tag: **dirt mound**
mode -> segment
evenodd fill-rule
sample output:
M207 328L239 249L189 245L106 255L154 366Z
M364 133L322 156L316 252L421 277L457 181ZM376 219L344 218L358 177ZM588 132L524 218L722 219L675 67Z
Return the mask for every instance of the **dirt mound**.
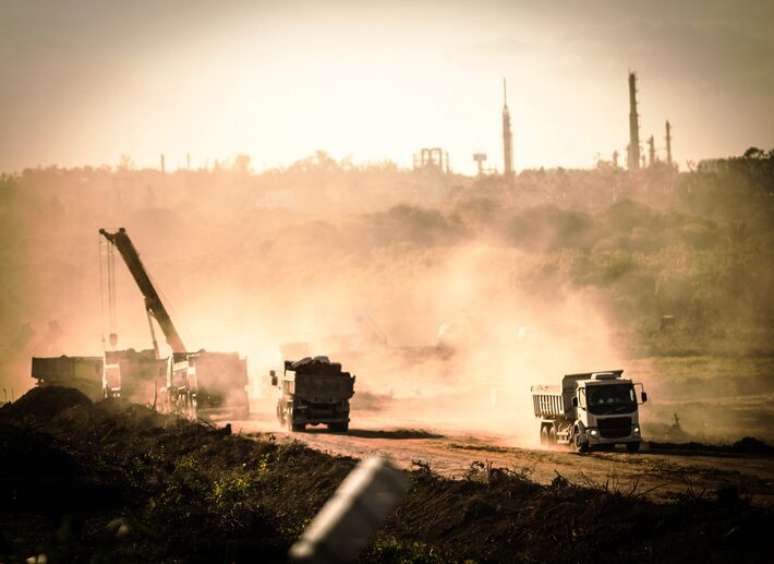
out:
M158 414L147 408L117 399L64 407L57 416L45 420L30 417L30 412L19 409L3 417L0 438L12 463L1 476L12 487L5 493L19 500L0 516L0 561L15 561L42 551L50 561L284 561L289 545L310 517L330 495L352 466L299 446L250 441L218 429Z
M19 419L28 418L43 420L51 419L65 410L75 406L92 404L91 400L81 392L72 388L56 386L45 386L33 388L14 402L3 407L0 414Z
M0 443L3 449L3 463L0 467L0 504L4 508L23 508L36 507L51 515L78 512L88 508L99 507L115 494L112 487L89 473L74 456L62 448L50 435L10 424L0 423Z
M774 447L754 437L745 437L731 445L731 449L736 452L750 454L774 455Z
M62 431L77 437L101 428L108 430L114 428L136 431L155 429L178 423L178 419L173 416L163 415L150 408L132 403L126 400L118 398L111 398L91 404L81 404L75 405L61 411L51 422L62 424Z
M0 423L0 442L3 448L3 463L0 467L0 476L3 486L0 490L0 504L5 508L22 507L28 504L37 504L41 507L49 507L51 502L57 503L65 496L69 495L70 487L75 476L81 473L81 469L72 456L53 445L52 437L24 428Z

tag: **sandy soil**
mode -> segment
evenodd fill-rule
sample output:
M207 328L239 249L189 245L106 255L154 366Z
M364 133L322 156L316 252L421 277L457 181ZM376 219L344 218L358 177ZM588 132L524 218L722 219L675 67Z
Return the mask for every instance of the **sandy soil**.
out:
M644 443L642 452L633 455L624 451L602 452L580 455L560 446L550 450L520 446L513 438L489 433L465 433L451 424L422 425L404 421L399 428L387 416L376 417L353 411L350 432L346 435L328 433L324 427L310 427L306 433L290 433L281 429L274 420L262 415L249 421L233 422L234 430L246 434L273 434L280 440L299 440L315 449L333 454L360 458L376 454L386 455L407 469L415 460L429 463L435 472L448 477L461 477L476 460L524 473L533 480L544 484L549 483L559 474L576 483L630 492L634 491L656 501L667 501L680 494L707 495L722 487L736 486L756 503L774 507L774 458L767 456L697 451L667 452L654 444Z

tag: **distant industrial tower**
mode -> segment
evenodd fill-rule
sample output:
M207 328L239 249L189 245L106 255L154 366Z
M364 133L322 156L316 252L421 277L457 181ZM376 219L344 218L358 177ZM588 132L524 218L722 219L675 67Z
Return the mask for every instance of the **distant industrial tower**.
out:
M487 155L484 153L473 153L473 159L477 164L478 175L481 176L484 174L484 163L487 159Z
M637 109L637 91L636 86L637 78L635 72L629 72L628 80L629 88L630 112L629 119L630 135L630 139L628 147L628 152L627 165L629 170L638 170L640 166L640 152L639 125Z
M502 115L503 143L504 157L504 177L508 179L512 178L513 172L512 137L510 115L507 103L507 90L506 79L503 80L504 92L504 105Z
M671 143L672 139L671 134L671 124L667 119L666 124L666 142L667 160L667 164L671 167L673 162L672 157L672 150Z
M655 136L651 135L648 140L649 154L649 166L654 166L656 161L655 142L654 137Z
M450 170L448 152L438 147L433 148L423 148L413 156L413 166L414 170L431 169L437 170L445 174L449 174Z

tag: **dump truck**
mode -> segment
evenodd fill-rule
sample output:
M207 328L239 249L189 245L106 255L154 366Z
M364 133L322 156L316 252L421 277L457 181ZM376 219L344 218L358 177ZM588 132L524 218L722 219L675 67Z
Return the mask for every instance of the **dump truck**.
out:
M157 358L155 351L151 349L138 351L130 348L125 350L105 350L104 381L106 396L111 397L122 397L132 402L144 405L157 406L160 398L164 396L167 384L168 358Z
M312 358L308 357L297 361L285 360L283 374L279 378L275 371L270 371L271 384L277 388L278 396L276 411L279 423L293 431L304 431L307 425L325 424L331 432L347 432L349 427L350 399L354 394L355 376L343 371L340 363L332 362L325 355Z
M78 389L94 401L104 398L103 373L103 359L100 357L64 356L56 357L32 357L31 377L37 379L37 386L60 386Z
M569 444L579 452L586 452L592 449L610 448L622 443L631 453L639 450L642 437L639 419L639 405L647 401L647 395L642 385L622 377L623 369L565 375L560 386L532 386L531 391L535 417L540 420L540 440L542 445Z
M247 361L236 352L214 352L201 351L194 353L188 353L186 357L189 365L189 370L193 386L196 391L196 405L199 415L213 417L223 416L238 419L247 419L249 415L249 400L247 390L248 382Z

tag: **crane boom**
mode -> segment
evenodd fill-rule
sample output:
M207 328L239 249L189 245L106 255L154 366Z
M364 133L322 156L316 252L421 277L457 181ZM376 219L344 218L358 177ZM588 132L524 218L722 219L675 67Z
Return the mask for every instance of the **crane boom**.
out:
M117 248L145 299L146 311L155 318L165 337L167 342L174 353L185 353L186 349L168 313L150 279L140 259L139 254L134 245L123 227L114 233L110 233L101 228L98 232Z

